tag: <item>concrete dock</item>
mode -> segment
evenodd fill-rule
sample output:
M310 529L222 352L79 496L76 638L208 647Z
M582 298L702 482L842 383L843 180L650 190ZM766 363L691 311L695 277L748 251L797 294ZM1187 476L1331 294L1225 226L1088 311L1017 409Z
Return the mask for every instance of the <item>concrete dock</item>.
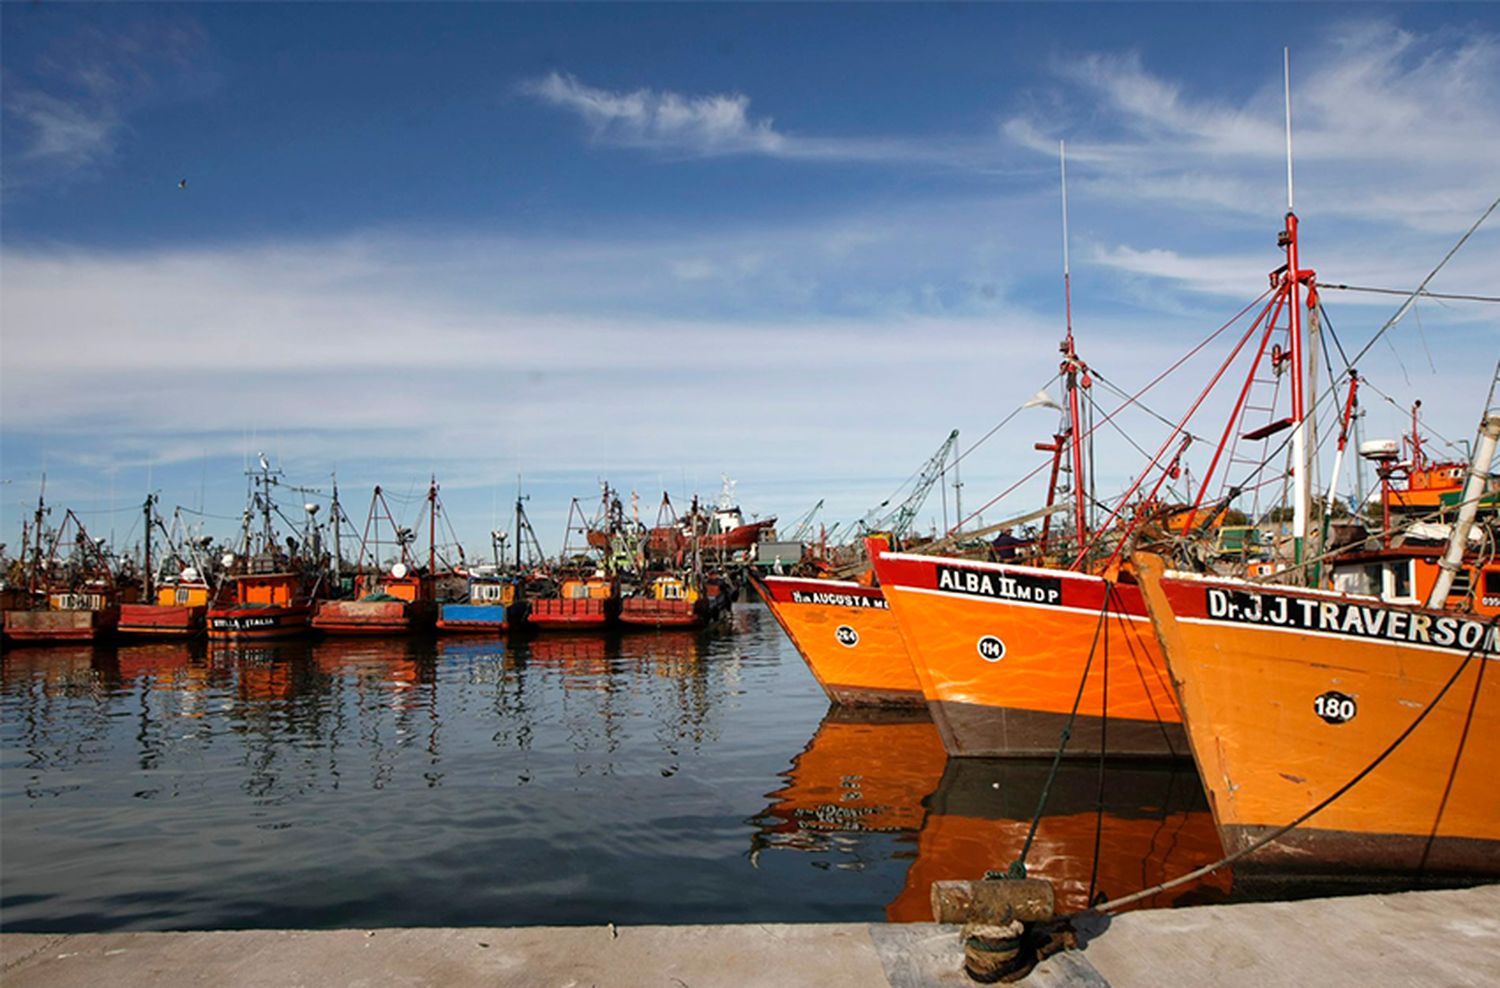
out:
M415 929L0 935L0 980L6 988L95 988L100 985L329 986L655 986L689 988L716 986L959 986L973 984L959 971L962 955L956 927L933 924L731 925L725 926ZM1325 988L1385 986L1490 986L1500 981L1500 884L1470 889L1136 912L1083 925L1083 949L1048 958L1022 983L1040 988L1158 988L1162 985L1209 984L1219 988L1315 985Z

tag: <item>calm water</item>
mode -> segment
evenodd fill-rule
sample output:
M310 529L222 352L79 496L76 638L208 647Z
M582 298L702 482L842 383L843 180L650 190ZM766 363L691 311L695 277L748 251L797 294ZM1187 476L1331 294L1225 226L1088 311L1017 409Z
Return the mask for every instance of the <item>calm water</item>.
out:
M928 919L927 888L936 878L971 877L1010 862L1024 838L1046 765L946 760L934 729L924 717L853 717L834 713L768 611L737 605L732 627L702 634L675 632L523 639L329 640L247 649L172 644L7 650L0 682L0 920L8 931ZM1115 771L1101 791L1095 767L1070 769L1059 781L1028 861L1078 906L1093 892L1121 894L1219 857L1218 842L1190 766ZM1217 898L1228 883L1223 879L1178 894L1177 902Z

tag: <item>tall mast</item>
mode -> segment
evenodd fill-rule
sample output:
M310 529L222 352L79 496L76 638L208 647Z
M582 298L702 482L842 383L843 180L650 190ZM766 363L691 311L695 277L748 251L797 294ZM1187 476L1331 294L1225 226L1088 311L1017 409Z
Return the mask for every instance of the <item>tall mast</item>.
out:
M37 506L34 518L33 530L34 548L32 556L32 563L28 577L28 594L34 594L37 588L39 572L41 565L42 526L46 510L44 501L45 487L45 472L42 476Z
M1301 318L1301 284L1303 273L1299 267L1297 232L1298 221L1293 208L1291 113L1289 62L1289 49L1284 49L1284 65L1286 120L1287 170L1288 178L1287 197L1288 205L1283 236L1287 254L1288 303L1290 327L1289 353L1293 431L1291 439L1293 466L1293 528L1294 562L1299 565L1303 561L1309 518L1309 465L1304 388L1304 358Z
M1071 459L1074 500L1075 528L1079 553L1087 542L1086 502L1083 471L1083 434L1081 418L1078 372L1083 366L1077 356L1071 320L1070 264L1068 242L1068 207L1066 177L1065 142L1059 141L1062 200L1063 246L1063 273L1065 300L1065 318L1066 336L1061 348L1064 355L1061 368L1067 380L1069 412L1071 431Z
M155 498L154 494L148 493L143 506L144 520L143 580L142 586L143 596L146 601L150 603L153 586L152 545L152 509Z
M338 493L336 474L332 474L332 501L331 505L333 542L332 565L332 574L336 584L341 581L341 547L340 522L341 508Z
M429 576L436 576L436 517L437 487L434 473L431 477L428 497L429 507L429 561L428 572Z

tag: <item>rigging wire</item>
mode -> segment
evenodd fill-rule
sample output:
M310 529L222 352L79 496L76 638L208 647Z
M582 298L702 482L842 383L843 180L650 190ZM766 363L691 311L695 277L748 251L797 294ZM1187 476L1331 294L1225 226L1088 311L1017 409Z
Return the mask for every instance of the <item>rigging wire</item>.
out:
M1415 304L1424 292L1428 284L1487 219L1500 205L1500 198L1496 198L1483 213L1409 296L1406 300L1373 337L1355 356L1353 363L1357 363L1385 334L1388 330L1395 326Z
M1412 294L1409 290L1319 283L1318 287L1320 291L1331 290L1405 296ZM1439 300L1470 301L1490 303L1500 303L1500 296L1489 296L1470 294L1448 293L1437 293L1419 289L1418 294L1425 298Z

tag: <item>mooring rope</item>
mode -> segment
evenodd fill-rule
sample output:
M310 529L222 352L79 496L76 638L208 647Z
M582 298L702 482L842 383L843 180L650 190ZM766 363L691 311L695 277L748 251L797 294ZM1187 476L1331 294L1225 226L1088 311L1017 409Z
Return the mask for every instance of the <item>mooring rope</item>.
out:
M1419 713L1414 721L1383 751L1372 762L1336 791L1290 822L1264 835L1245 847L1222 858L1216 862L1135 893L1090 906L1072 915L1078 916L1112 911L1196 880L1245 857L1293 830L1344 795L1379 766L1403 743L1437 706L1483 647L1487 636L1481 636L1480 641L1467 655L1430 703ZM1486 622L1490 630L1500 623L1500 614Z
M1107 620L1113 583L1106 579L1104 601L1079 686L1068 719L1061 732L1059 745L1042 791L1019 857L1008 868L1004 876L1008 879L1022 879L1026 877L1025 861L1042 817L1065 750L1069 741L1102 632L1105 637L1107 662Z

